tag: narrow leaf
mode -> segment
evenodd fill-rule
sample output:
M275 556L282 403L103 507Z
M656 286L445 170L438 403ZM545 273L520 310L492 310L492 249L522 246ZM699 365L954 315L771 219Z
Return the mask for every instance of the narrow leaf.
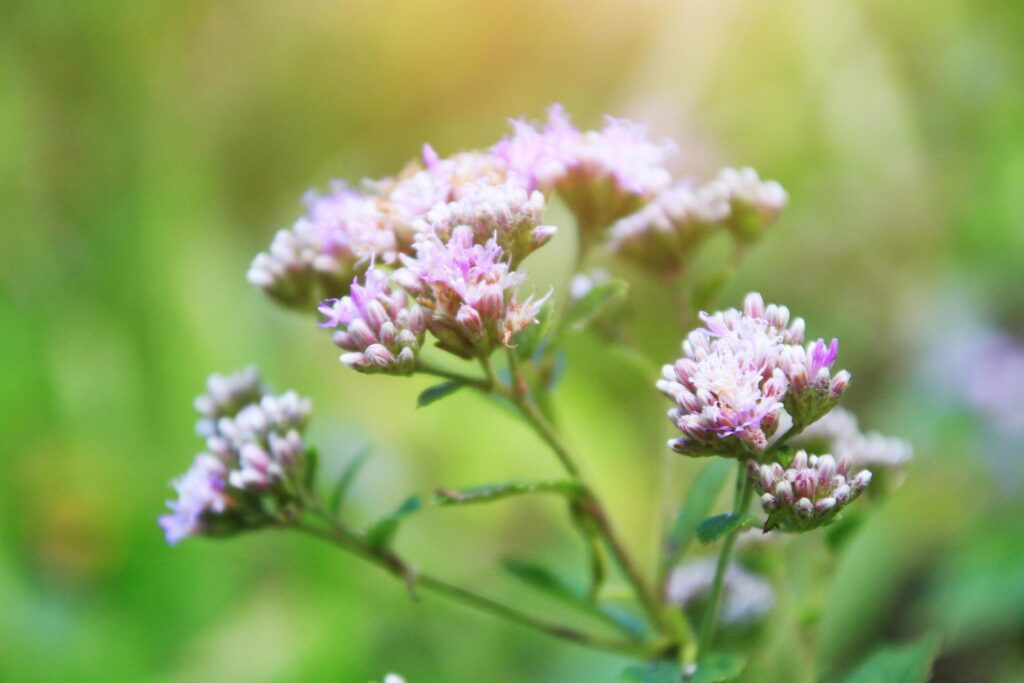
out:
M405 517L420 509L422 505L420 497L415 495L409 497L396 510L380 520L367 532L366 539L367 544L373 548L385 548L391 545L401 523Z
M702 544L708 545L734 532L750 528L758 524L758 519L749 513L739 515L728 513L719 515L706 519L699 524L696 532L698 538Z
M694 675L688 679L688 683L724 683L735 680L739 677L745 665L745 659L742 655L724 654L715 654L701 660Z
M464 386L463 382L456 380L449 380L425 389L419 396L417 400L417 408L425 407L450 395Z
M674 564L684 552L696 533L698 525L706 518L717 498L733 466L730 462L724 459L715 459L703 468L694 481L672 527L668 541L668 550L669 564Z
M915 642L901 646L887 647L878 650L850 675L845 679L845 683L923 683L929 679L933 663L939 652L940 642L936 636L927 636Z
M335 483L328 501L328 509L333 513L338 513L356 477L372 451L372 446L368 445L358 451L346 465Z
M434 496L434 503L441 506L489 502L513 496L534 493L554 493L574 497L582 491L579 483L571 480L540 480L538 481L519 481L505 482L462 489L436 489Z
M624 299L628 290L628 285L625 281L616 279L595 286L581 298L570 305L560 323L554 337L560 338L570 333L584 329L592 320L615 303Z

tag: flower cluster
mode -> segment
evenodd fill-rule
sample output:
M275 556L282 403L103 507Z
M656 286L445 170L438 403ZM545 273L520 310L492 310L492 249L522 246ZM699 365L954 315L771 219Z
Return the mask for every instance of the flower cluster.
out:
M769 613L775 606L774 590L768 582L748 571L736 563L729 563L724 576L724 595L721 618L727 624L741 625L756 622ZM688 608L706 598L710 592L716 572L717 559L709 557L703 557L676 567L671 573L666 584L665 593L668 601L683 608Z
M428 311L426 326L437 339L441 348L466 358L485 355L497 346L509 344L512 336L534 322L544 299L534 300L532 296L522 302L518 302L516 291L525 276L510 269L501 248L493 238L482 244L476 243L473 228L461 225L453 229L447 242L434 233L416 243L416 258L402 256L403 268L395 272L394 279L417 299L421 306Z
M411 373L415 368L417 355L422 345L426 324L426 316L418 305L410 304L406 292L392 287L388 275L372 266L365 274L363 286L354 280L349 294L339 299L328 299L322 303L319 310L328 319L319 326L326 328L341 328L333 334L333 342L345 351L340 360L349 367L365 373L383 372L402 375Z
M841 407L837 407L826 415L806 428L797 438L797 443L802 444L820 443L825 450L835 455L838 459L848 458L854 465L886 467L900 467L913 458L913 449L910 443L898 438L889 437L877 432L864 433L860 431L856 416Z
M780 184L774 181L762 181L752 168L736 169L722 169L713 181L697 186L690 181L681 181L662 191L649 203L636 212L622 218L613 225L609 233L608 248L612 251L656 269L670 272L678 269L697 246L717 229L728 229L741 240L748 240L760 235L777 217L789 199Z
M278 301L291 306L305 306L331 293L342 291L355 274L373 257L382 262L393 262L400 247L385 207L380 199L355 190L337 181L328 195L308 193L305 199L307 213L289 229L282 229L275 236L269 248L254 259L247 274L247 279Z
M641 205L670 184L672 177L662 164L676 149L671 141L655 142L648 139L645 127L627 120L608 117L602 131L580 131L572 125L564 111L558 104L549 109L548 122L539 125L520 120L513 122L514 132L492 148L494 155L501 159L511 171L526 179L529 186L547 191L555 187L572 210L583 229L593 231L604 230L616 219L638 209Z
M202 416L196 430L206 439L206 450L197 455L188 471L173 483L179 497L167 503L172 513L160 516L159 522L169 543L173 544L195 534L220 535L260 525L277 516L290 514L300 505L306 462L302 434L312 403L291 390L280 395L265 394L255 369L249 368L227 377L215 375L208 382L209 391L195 401Z
M804 322L799 317L790 324L790 313L785 306L765 305L760 294L751 293L745 299L743 312L733 309L713 314L701 313L705 326L691 333L683 345L684 357L665 367L656 386L676 403L668 416L684 435L668 443L675 451L688 455L721 455L743 459L755 457L764 450L778 427L783 408L792 416L795 424L808 424L832 408L850 380L845 370L831 378L829 371L839 348L836 341L826 348L822 339L803 348Z
M832 455L810 455L802 450L795 453L789 466L785 468L779 463L763 464L749 463L748 471L755 488L761 495L762 506L768 514L765 530L778 528L784 531L805 531L827 524L848 504L865 490L871 480L871 471L863 470L851 477L852 462L844 456L837 461Z

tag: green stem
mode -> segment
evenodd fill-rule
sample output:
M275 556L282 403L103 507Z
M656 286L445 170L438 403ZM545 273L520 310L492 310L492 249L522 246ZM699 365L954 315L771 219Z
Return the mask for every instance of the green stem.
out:
M724 589L724 581L740 529L735 529L727 535L719 555L714 578L702 621L700 626L697 655L698 659L707 652L711 645L719 616ZM746 465L745 461L740 461L738 467L737 494L733 514L738 515L744 514L749 506L753 491L752 483L746 472Z
M639 643L598 636L534 617L517 609L429 575L417 572L395 553L386 549L374 549L363 543L357 535L345 528L318 507L314 507L313 512L328 524L327 530L299 522L290 527L324 541L330 542L384 569L393 575L403 580L412 588L421 587L436 594L441 595L467 606L544 633L548 635L594 649L648 658L652 652Z
M494 385L494 379L492 375L484 379L476 378L429 364L421 360L416 367L416 371L419 372L457 381L486 392L491 390Z

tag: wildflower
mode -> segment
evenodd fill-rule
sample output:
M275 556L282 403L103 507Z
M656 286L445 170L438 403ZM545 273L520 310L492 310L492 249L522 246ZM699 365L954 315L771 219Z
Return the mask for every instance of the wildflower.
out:
M207 381L207 392L196 398L194 402L195 409L202 416L196 425L196 432L203 437L207 437L216 431L216 423L221 417L235 415L243 406L258 399L262 392L260 376L255 366L249 366L230 375L212 374Z
M786 395L785 406L798 432L822 417L834 407L849 384L850 374L843 369L832 376L830 370L838 355L838 340L833 339L827 347L824 340L820 339L805 346L789 345L782 351L781 364L789 383L789 389Z
M419 305L410 305L406 292L392 287L387 273L372 267L365 274L362 286L354 279L349 294L339 299L330 299L323 301L318 310L328 318L319 325L325 328L342 328L334 333L333 342L346 351L339 359L346 365L358 371L368 373L382 372L402 375L411 373L415 367L417 355L422 345L426 324L426 317Z
M755 457L763 451L778 427L783 409L801 420L832 408L848 382L849 374L844 371L831 378L828 372L837 352L837 341L825 350L822 339L803 349L805 323L799 317L790 324L790 313L785 306L766 305L759 294L751 293L745 299L743 312L733 309L713 314L700 314L705 326L691 333L683 345L684 357L664 367L657 387L677 404L668 416L683 433L683 437L671 440L669 446L685 455L721 455L743 459ZM815 381L809 384L804 378L813 370Z
M292 514L303 502L300 495L307 466L302 434L312 403L291 390L276 396L261 390L259 375L252 367L228 377L216 375L208 380L209 393L198 398L196 404L203 417L200 422L207 449L196 457L190 469L173 483L178 499L168 502L171 513L160 517L159 522L169 543L176 544L188 536L225 534L265 524L277 516ZM214 412L210 407L225 396L232 396L233 403L221 401ZM243 393L223 391L232 387L246 389Z
M753 462L748 465L748 472L756 489L761 495L762 506L768 514L765 530L778 528L784 531L805 531L830 523L842 509L863 492L871 481L872 473L864 469L851 477L852 464L849 458L842 457L837 460L831 455L808 455L806 451L801 450L796 452L788 467L775 463L759 465Z
M580 239L591 240L594 233L604 230L616 219L638 209L645 202L670 184L671 176L662 164L676 149L671 141L655 142L648 139L645 127L627 120L607 117L603 130L581 132L573 126L560 105L553 105L549 111L548 122L539 127L521 120L513 122L514 133L496 145L491 151L506 163L510 171L525 178L529 187L548 191L555 187L574 213L580 226L590 234L582 234Z
M724 594L721 617L724 623L737 625L755 623L766 615L774 608L775 600L774 591L769 583L735 563L730 563L724 576ZM685 609L705 599L709 594L716 572L717 562L716 558L704 557L678 566L672 570L666 585L666 600Z
M739 169L723 169L713 181L696 187L691 181L682 181L662 191L650 202L637 211L617 221L610 230L608 244L610 250L659 270L674 271L682 265L697 245L718 229L731 229L739 238L759 235L779 215L787 200L786 192L775 181L761 181L753 168Z
M898 467L907 463L913 456L913 449L910 443L898 438L889 437L877 432L862 433L859 428L856 416L841 407L837 407L823 417L806 428L797 438L799 444L821 443L827 451L834 454L836 458L848 458L855 465L889 467Z
M525 276L510 269L502 250L493 237L484 244L475 243L473 230L468 226L456 226L446 242L433 232L417 243L417 258L402 257L404 268L394 274L395 281L412 294L428 313L426 327L438 340L440 347L466 358L487 354L497 346L508 345L512 336L534 322L545 297L535 301L532 296L523 302L517 302L516 291Z
M467 183L461 187L452 201L437 204L415 223L421 237L434 233L443 240L447 240L456 226L465 225L472 228L475 241L482 244L493 237L510 259L510 264L513 268L525 257L548 242L556 232L556 227L541 224L545 206L544 195L538 191L527 192L515 178L495 184L488 179Z
M394 263L399 245L389 212L381 199L352 189L342 182L336 182L328 195L321 195L311 192L304 197L308 213L289 229L279 230L269 248L254 259L247 274L248 280L282 303L292 306L310 305L327 295L343 291L354 275L365 267L372 257L383 263Z

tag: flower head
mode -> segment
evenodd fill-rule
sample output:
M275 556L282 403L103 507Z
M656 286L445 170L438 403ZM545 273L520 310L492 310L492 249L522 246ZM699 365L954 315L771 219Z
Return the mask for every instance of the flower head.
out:
M696 246L717 229L730 229L738 236L751 237L761 233L777 216L787 201L786 192L775 181L761 181L753 168L738 169L723 169L713 181L697 186L690 181L682 181L659 192L655 198L636 212L622 218L613 225L609 234L608 247L612 251L659 270L674 271L683 265Z
M633 211L669 184L672 177L662 164L676 149L671 141L653 142L648 138L645 126L623 119L607 117L603 130L581 132L573 126L560 105L552 105L546 124L534 125L522 120L513 122L514 134L502 140L491 150L513 172L526 179L528 186L546 191L556 187L582 224L589 231L601 231L616 219Z
M784 306L766 305L760 295L753 292L746 297L743 312L731 309L713 314L701 313L705 327L692 332L683 345L684 357L665 367L657 387L677 404L668 415L684 435L669 442L674 451L689 455L724 455L743 459L758 456L778 427L783 407L792 414L791 405L804 411L803 415L832 407L848 380L848 373L840 373L828 381L825 398L820 397L822 382L800 384L800 366L793 360L803 354L804 322L798 318L790 324L790 313ZM834 362L837 348L819 349L824 343L819 340L806 352L808 360L821 372Z
M496 346L508 344L512 336L534 322L543 302L531 297L520 303L515 292L525 276L510 269L503 251L493 237L484 244L475 242L473 229L465 225L454 227L447 242L433 232L417 242L417 258L402 256L404 268L394 273L395 280L415 297L428 313L426 325L442 348L464 357L486 354Z
M552 238L557 230L554 226L542 225L542 218L545 208L545 197L538 191L528 192L515 177L495 184L488 178L464 184L456 194L456 198L446 203L439 203L415 223L421 239L430 239L430 234L434 233L443 240L449 239L454 228L463 225L472 228L475 241L483 245L492 237L508 256L512 267Z
M203 438L215 433L217 421L222 417L235 415L244 406L258 399L263 393L261 377L255 366L250 366L229 375L213 374L207 379L207 391L195 399L194 407L201 416L196 425L196 431Z
M761 495L762 506L768 514L765 530L778 528L784 531L805 531L830 523L842 509L863 492L871 481L871 471L863 470L851 476L852 462L844 456L837 460L831 455L809 455L802 450L796 452L788 467L775 463L759 465L753 462L748 465L748 472L756 489Z
M176 544L188 536L226 534L269 522L271 515L286 515L302 503L299 495L306 469L305 448L301 437L312 403L291 390L280 395L267 394L262 389L232 394L235 398L232 404L222 402L216 418L211 415L210 403L217 390L233 383L240 387L259 387L261 383L255 370L250 368L225 378L216 374L208 383L211 392L198 398L195 404L203 416L201 434L206 440L206 450L196 457L190 469L174 483L178 499L168 502L171 513L160 517L159 522L169 543Z
M786 396L785 407L798 431L818 420L833 408L849 384L850 374L844 370L838 372L833 376L830 371L838 355L838 340L834 339L826 346L824 340L820 339L805 346L789 345L784 349L780 364L789 382L789 390Z
M254 259L247 274L248 280L282 303L293 306L309 305L329 294L343 291L355 273L362 269L374 256L379 262L390 263L395 261L399 245L387 207L381 199L352 189L342 182L336 182L328 195L321 195L311 192L306 195L307 214L297 221L292 228L280 230L275 236L269 248Z
M347 351L340 358L344 364L358 371L368 373L383 372L391 374L409 374L414 370L417 355L422 344L426 325L426 316L418 305L410 303L405 291L392 287L388 275L380 270L372 267L366 272L362 286L354 279L349 294L339 299L329 299L323 302L318 310L328 318L319 325L325 328L339 328L333 335L334 344Z

